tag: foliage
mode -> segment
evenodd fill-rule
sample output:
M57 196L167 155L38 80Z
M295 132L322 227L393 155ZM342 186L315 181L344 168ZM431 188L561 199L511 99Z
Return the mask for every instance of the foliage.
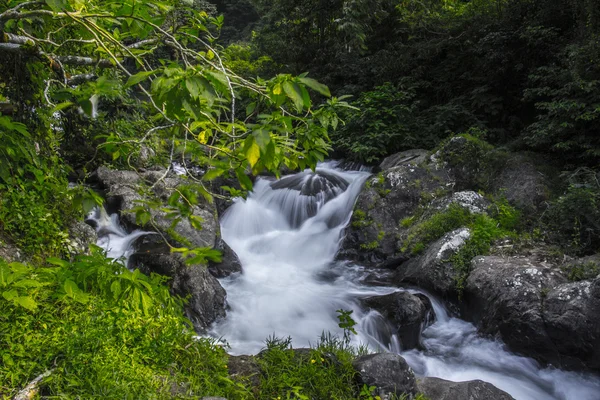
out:
M565 266L561 268L569 281L574 282L593 279L599 275L600 271L600 265L597 263L590 261L591 262L577 263Z
M548 229L550 239L563 245L568 252L575 254L584 254L596 252L600 244L600 187L598 171L583 168L564 176L569 185L564 194L552 202L548 210L542 217L542 221Z
M355 355L341 340L324 334L320 342L313 348L307 351L291 349L291 340L284 340L273 338L267 341L267 349L260 354L259 363L263 372L263 377L261 381L261 399L307 399L322 398L347 399L356 398L359 391L354 382L355 371L351 364Z
M194 398L204 395L221 394L231 398L243 398L245 390L232 383L227 377L225 352L206 339L196 339L188 321L183 318L182 303L170 295L163 278L156 275L146 276L137 271L131 272L119 264L107 259L96 249L91 256L80 256L73 264L57 259L48 260L52 265L36 268L17 263L8 264L0 259L0 307L2 311L0 319L0 338L3 362L0 368L0 389L5 394L10 394L23 387L36 376L47 370L52 370L51 376L44 381L42 394L50 396L72 397L153 398L161 397Z

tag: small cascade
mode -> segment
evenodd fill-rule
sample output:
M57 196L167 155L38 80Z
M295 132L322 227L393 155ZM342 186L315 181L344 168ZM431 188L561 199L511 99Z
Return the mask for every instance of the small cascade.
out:
M349 170L332 163L320 165L314 172L309 170L274 181L259 177L247 199L237 199L221 219L222 237L239 256L244 272L220 280L227 292L230 309L226 318L213 325L211 335L227 340L233 354L256 354L264 347L267 336L291 337L295 348L317 343L322 331L340 335L336 309L353 310L352 318L357 322L355 344L365 344L375 351L389 351L401 354L418 375L431 376L457 381L480 379L491 383L514 396L518 400L600 400L600 378L593 376L540 367L535 361L510 353L502 343L479 336L473 325L452 316L438 299L422 291L360 284L376 272L349 263L334 261L341 242L344 227L349 223L355 201L369 173L354 167ZM425 294L430 298L435 315L434 323L424 324L421 340L421 350L403 350L392 326L376 311L363 309L358 302L362 298L389 294L399 290Z
M116 213L109 215L103 206L97 206L86 216L85 222L96 230L98 239L96 244L105 250L108 258L120 260L127 266L129 258L134 252L133 244L138 237L153 233L137 230L127 233L120 224L118 215Z

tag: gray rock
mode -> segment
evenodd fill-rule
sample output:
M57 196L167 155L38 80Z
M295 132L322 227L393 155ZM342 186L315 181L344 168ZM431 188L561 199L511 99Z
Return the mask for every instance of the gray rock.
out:
M391 258L398 258L400 245L398 239L405 230L400 223L403 219L413 215L422 201L423 193L434 198L438 194L445 195L447 181L443 171L436 171L429 169L425 166L417 166L410 164L403 164L383 171L379 174L368 179L363 190L358 198L350 226L346 230L346 234L339 257L345 259L350 259L371 267L379 265Z
M521 210L528 212L535 212L544 208L545 202L549 200L553 189L553 185L552 180L559 175L559 171L555 170L547 160L543 160L526 153L518 153L509 155L498 173L491 182L490 189L495 193L505 196L509 203Z
M404 394L411 396L417 392L415 376L413 372L404 359L400 355L389 353L380 353L363 356L354 360L353 366L358 373L357 378L359 385L375 386L377 394L383 399L389 399L392 395L400 396Z
M239 356L230 356L228 362L228 369L230 377L235 380L242 383L249 383L252 389L259 389L261 381L261 369L255 357L246 355Z
M423 394L430 400L514 400L514 398L507 393L497 388L492 384L478 380L459 382L453 382L437 378L429 377L416 380L418 392Z
M83 221L74 221L68 228L70 240L69 252L74 255L79 254L85 254L89 249L89 245L97 243L97 236L95 230L90 226Z
M419 165L428 160L429 154L428 150L416 149L400 152L392 155L384 159L378 167L383 170L387 170L391 168L403 165Z
M454 254L463 246L472 234L468 228L461 228L447 234L440 239L429 246L421 256L411 259L400 266L396 271L395 280L396 284L414 284L425 289L430 290L445 298L456 299L457 291L456 282L458 273L449 259Z
M600 370L600 277L591 281L567 282L557 265L546 262L537 261L529 257L517 257L503 258L490 256L488 257L477 257L473 260L472 271L467 281L464 296L465 316L476 323L483 333L499 336L512 350L531 357L543 363L548 363L561 368Z
M413 349L419 347L420 336L423 329L424 329L434 321L435 317L430 300L425 295L419 294L414 295L408 292L396 292L388 295L365 298L362 302L364 306L371 308L377 311L392 324L393 329L391 333L398 335L403 350Z
M185 307L186 315L194 325L197 332L204 332L216 320L225 316L226 300L226 292L215 277L211 275L205 265L186 265L180 255L166 252L162 253L158 252L148 253L135 253L130 259L130 267L137 268L147 274L152 272L171 277L170 286L173 293L183 298L188 298Z
M6 239L0 236L0 257L9 263L14 262L25 262L24 254L21 250Z
M216 397L210 396L212 397L204 397L200 399L202 400L227 400L226 398L220 397Z
M437 211L437 212L448 209L451 204L456 204L468 210L474 214L483 214L487 213L487 210L491 203L481 195L473 191L461 191L453 193L450 197L443 198L433 202L431 205L431 211Z
M222 260L220 263L209 261L208 268L212 275L218 278L223 278L235 273L239 273L242 272L242 267L239 259L233 250L220 238L218 238L215 248L222 251Z
M177 186L190 183L185 177L169 174L147 194L139 194L142 189L148 189L164 176L164 170L137 173L133 171L122 171L112 170L101 166L96 172L96 176L101 185L106 189L106 197L107 203L116 209L120 210L121 216L121 221L130 227L138 227L134 213L126 212L139 205L139 200L158 200L166 204L169 197ZM187 239L195 247L214 247L219 228L215 206L199 198L199 204L193 207L193 215L202 219L202 230L194 229L187 220L181 221L174 229L175 233ZM159 210L150 210L159 230L168 236L168 232L171 228L172 220L166 217L166 212ZM155 230L149 223L139 227L144 230ZM173 239L174 244L179 247L182 245Z
M138 173L131 171L115 171L101 166L96 173L97 179L106 190L106 197L108 205L121 213L121 220L130 229L139 229L150 231L158 230L162 235L146 235L136 241L136 254L132 255L129 262L129 268L138 268L143 272L148 274L153 272L170 277L169 283L173 293L189 300L186 304L186 313L198 332L203 332L216 320L225 316L226 293L216 278L209 273L207 265L186 265L179 254L172 253L164 241L165 238L173 247L187 247L182 238L195 247L215 247L219 232L219 228L214 205L199 198L199 204L193 207L192 214L202 219L202 230L197 230L186 220L181 221L174 229L175 235L171 234L171 221L163 210L150 210L157 228L150 224L139 226L136 222L135 215L126 211L138 205L138 200L157 201L166 204L170 196L178 186L189 183L185 177L169 174L165 175L165 170L149 171Z

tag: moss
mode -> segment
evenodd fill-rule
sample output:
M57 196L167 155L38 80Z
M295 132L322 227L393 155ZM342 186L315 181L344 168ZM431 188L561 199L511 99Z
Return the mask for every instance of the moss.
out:
M574 282L595 278L600 272L600 264L593 262L587 262L585 263L581 263L568 265L561 268L565 275L569 281Z
M473 218L472 214L466 209L457 204L451 204L448 209L441 212L436 213L426 220L415 225L411 228L406 240L405 240L401 249L402 252L410 252L415 254L415 246L419 243L420 252L425 245L440 238L446 233L456 229L470 224Z
M364 211L360 210L355 210L353 213L351 225L354 228L362 228L370 226L372 224L372 220L368 219L367 215Z

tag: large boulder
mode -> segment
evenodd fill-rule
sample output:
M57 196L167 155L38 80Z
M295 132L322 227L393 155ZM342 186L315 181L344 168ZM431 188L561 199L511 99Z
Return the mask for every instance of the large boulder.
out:
M380 353L361 356L353 361L353 366L357 372L357 380L360 385L375 386L377 394L384 400L400 397L405 394L410 398L417 390L415 377L413 371L402 357L396 354L388 353Z
M423 394L430 400L514 400L514 398L507 393L497 388L492 384L478 380L459 382L454 382L432 377L417 379L417 386L418 392Z
M141 173L133 171L122 171L114 170L104 167L99 167L94 176L106 191L105 195L109 208L120 211L121 221L130 228L138 227L144 230L156 230L150 222L141 225L137 224L135 213L127 212L140 204L139 201L146 201L157 200L166 205L170 196L178 186L191 183L184 177L169 173L165 175L165 170L148 171ZM198 230L191 226L188 220L184 219L173 228L175 235L182 237L197 247L215 247L217 236L219 232L219 226L215 206L200 197L198 204L193 207L192 214L202 220L202 229ZM167 212L159 209L150 209L156 227L164 234L169 235L173 220L167 217Z
M384 166L391 166L368 179L363 190L357 200L350 225L346 231L346 236L340 252L340 258L354 260L368 266L377 266L390 260L398 259L394 266L403 261L399 250L400 246L398 240L403 229L401 225L402 220L413 215L425 196L433 198L437 196L445 196L448 189L448 178L444 170L436 170L425 164L415 164L426 159L421 150L414 154L400 153L394 156L394 160L384 161Z
M209 272L214 276L218 278L224 278L236 273L242 272L242 268L241 263L237 255L224 240L218 237L215 249L221 250L222 256L222 260L219 262L213 261L209 261L208 266Z
M504 258L493 256L475 258L472 263L472 270L466 284L464 294L464 316L475 322L484 334L498 335L512 350L546 363L563 368L600 370L600 276L590 281L568 282L557 265L544 261L539 261L531 257L514 257Z
M396 270L395 282L399 285L404 284L412 284L431 291L447 299L455 300L457 296L457 283L459 276L459 272L454 266L450 259L466 242L472 234L468 228L461 228L447 234L429 246L423 254L404 263Z
M507 156L499 171L490 182L490 191L503 196L514 206L519 209L528 213L534 213L544 208L544 204L549 200L554 186L552 180L559 175L557 170L554 169L548 161L527 153L515 153Z
M189 184L186 178L161 170L138 173L131 171L115 171L101 166L96 173L96 178L105 191L108 207L121 214L121 220L129 230L138 229L149 231L158 231L161 235L147 235L137 239L135 244L136 250L129 260L129 268L138 268L145 273L156 273L171 277L169 283L173 293L187 299L186 313L198 332L203 332L216 320L225 316L226 302L226 293L216 278L209 273L208 265L202 264L187 265L179 254L171 252L169 245L175 247L218 247L220 242L219 235L219 226L214 205L200 198L199 203L192 208L192 214L202 220L202 230L195 229L185 218L173 228L172 221L163 209L151 209L153 223L138 224L134 214L127 211L139 205L141 201L152 201L167 204L170 196L179 186ZM222 265L235 262L233 251L227 251Z
M362 300L363 305L379 312L383 317L387 319L392 326L392 334L396 334L400 341L403 350L407 350L419 347L420 336L422 331L435 320L435 316L431 302L428 297L422 294L412 294L408 292L396 292L388 295L368 297Z

